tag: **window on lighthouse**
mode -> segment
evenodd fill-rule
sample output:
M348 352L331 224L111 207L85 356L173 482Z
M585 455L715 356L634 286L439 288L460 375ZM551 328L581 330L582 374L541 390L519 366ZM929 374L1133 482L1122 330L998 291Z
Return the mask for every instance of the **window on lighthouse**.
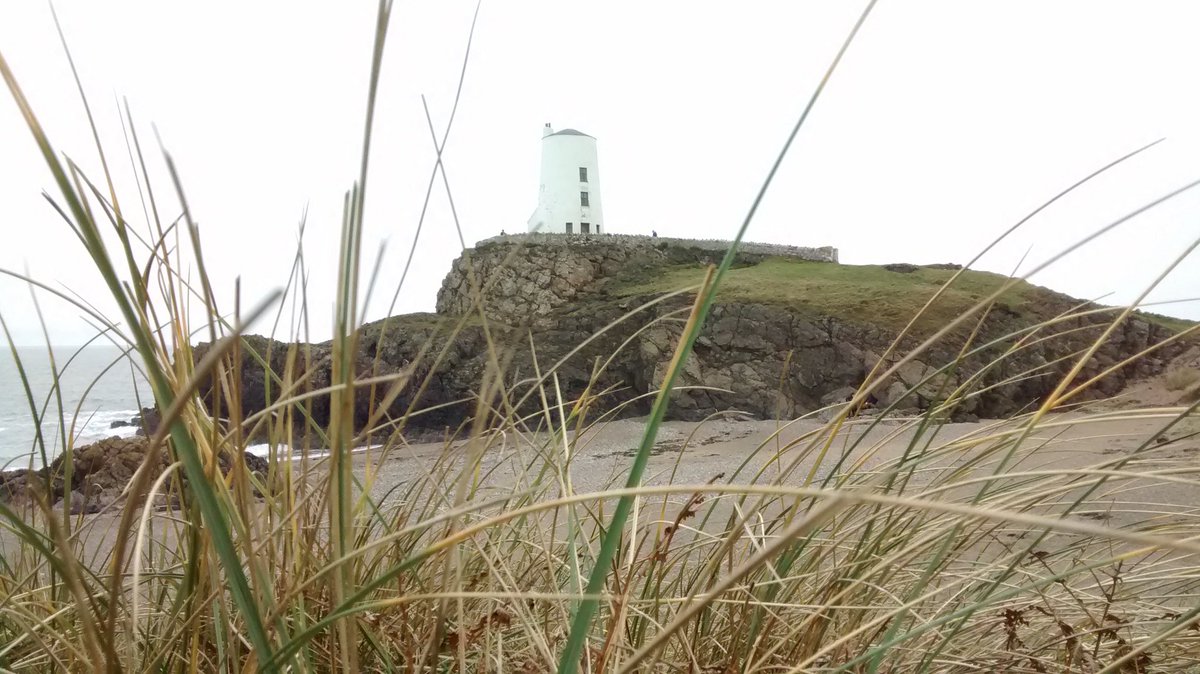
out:
M565 233L569 234L573 233L573 226L571 222L567 222L565 226Z
M587 167L579 167L579 181L583 183L588 182L587 173Z
M581 206L585 207L589 207L589 192L581 192Z

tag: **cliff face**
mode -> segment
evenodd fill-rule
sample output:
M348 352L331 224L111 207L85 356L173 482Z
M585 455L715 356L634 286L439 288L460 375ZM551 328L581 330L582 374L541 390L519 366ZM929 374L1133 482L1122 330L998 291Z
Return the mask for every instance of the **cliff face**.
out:
M673 414L694 418L730 408L766 417L791 417L844 398L848 387L857 387L918 309L954 271L954 266L853 267L812 262L808 253L786 257L751 252L740 254L685 368L682 385L702 388L677 394ZM723 250L662 241L575 237L553 246L493 239L457 259L438 296L439 313L467 313L479 297L487 317L509 326L531 326L542 354L565 352L631 309L697 279L704 265L720 261ZM1024 283L1000 299L980 323L972 345L995 344L966 359L966 368L942 377L933 372L957 356L975 323L962 326L876 391L878 400L920 410L979 373L977 388L993 387L962 406L962 413L1002 417L1044 397L1109 323L1113 313L1086 313L1085 302ZM610 330L613 334L579 356L605 357L622 342L629 342L611 362L613 379L640 395L660 384L693 297L690 293L647 309ZM1103 344L1080 376L1085 379L1170 336L1172 331L1137 315L1123 323ZM997 275L969 271L930 313L933 323L918 324L912 337L903 341L902 354L1006 281ZM1096 397L1118 393L1129 380L1158 373L1180 348L1171 345L1098 381L1090 394ZM1068 314L1073 316L1032 334L1020 334L1032 325Z
M402 316L363 326L357 363L360 377L394 374L406 382L389 402L387 385L359 389L356 416L362 424L373 405L386 405L392 419L410 410L428 410L407 420L407 429L454 427L475 412L481 383L492 359L502 365L508 396L503 403L489 393L489 404L510 405L529 415L539 411L543 395L530 383L557 363L557 386L567 403L588 391L594 411L618 408L623 413L645 413L648 397L662 381L694 296L685 293L654 303L665 291L684 287L723 253L718 249L657 240L598 237L562 237L551 246L522 238L490 240L456 260L438 295L437 313ZM700 418L719 411L738 410L762 417L790 418L842 399L871 371L903 325L952 271L908 265L852 267L752 252L740 255L687 363L669 414L677 418ZM967 322L878 390L878 402L918 411L965 382L980 393L958 408L958 414L994 417L1010 414L1043 398L1111 320L1111 313L1080 314L1078 300L1025 284L1002 297L981 322ZM1117 328L1084 369L1083 380L1174 334L1167 328L1136 315ZM902 353L1002 283L1002 277L971 271L931 314L933 323L918 324L914 336L902 342ZM1170 345L1107 376L1090 390L1091 397L1115 394L1132 379L1159 373L1179 348ZM242 356L244 413L260 410L268 401L267 370L247 355ZM306 355L307 389L329 384L328 342L298 350ZM246 344L266 357L277 377L286 372L288 345L254 337ZM936 376L935 370L955 358L973 331L972 345L988 345L953 371ZM1022 329L1073 310L1076 315L1031 335ZM328 422L328 400L318 396L309 402L316 422ZM554 383L544 389L554 406Z
M652 279L656 272L666 268L719 262L728 247L728 242L635 236L610 236L523 234L485 240L455 261L438 294L437 313L445 315L471 314L476 295L472 292L472 282L482 295L489 316L512 325L552 326L555 321L546 318L553 310L572 304L577 300L611 294L632 283ZM837 262L837 250L831 247L809 248L769 244L746 243L739 248L739 264L756 264L771 256L816 262ZM469 271L475 258L476 279Z

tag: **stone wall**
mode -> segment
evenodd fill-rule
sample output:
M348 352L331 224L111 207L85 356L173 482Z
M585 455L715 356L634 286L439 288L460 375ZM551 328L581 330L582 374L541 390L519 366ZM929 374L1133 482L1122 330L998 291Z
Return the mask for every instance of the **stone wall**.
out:
M587 245L590 241L601 242L605 245L627 246L633 250L647 246L666 246L698 249L724 253L731 245L730 240L710 239L696 239L619 234L536 234L523 233L488 238L479 242L477 247L498 243L520 243L527 242L550 246L572 246ZM816 247L806 247L778 244L742 242L738 249L740 253L773 256L782 256L811 261L838 263L838 249L830 246Z

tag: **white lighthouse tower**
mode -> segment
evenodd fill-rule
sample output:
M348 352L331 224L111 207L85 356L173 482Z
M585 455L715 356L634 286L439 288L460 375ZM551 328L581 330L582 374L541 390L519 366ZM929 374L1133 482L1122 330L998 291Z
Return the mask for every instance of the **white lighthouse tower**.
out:
M604 232L599 181L596 138L573 129L554 130L548 122L543 129L540 191L537 208L528 221L527 231L531 233L598 234Z

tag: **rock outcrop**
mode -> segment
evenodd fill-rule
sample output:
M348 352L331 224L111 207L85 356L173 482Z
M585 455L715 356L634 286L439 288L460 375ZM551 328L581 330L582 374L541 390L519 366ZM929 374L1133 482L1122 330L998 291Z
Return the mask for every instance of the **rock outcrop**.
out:
M110 429L114 429L126 427L131 427L136 428L136 435L141 436L149 436L155 434L160 422L159 413L157 409L153 407L149 407L140 409L138 414L126 420L118 420L111 423Z
M645 237L627 237L552 235L524 235L484 241L455 261L438 294L437 311L439 315L461 316L473 313L477 298L481 298L489 316L508 325L553 328L559 321L549 315L556 309L603 296L621 286L651 278L655 270L677 265L701 265L719 262L725 251L715 246L686 246L664 239ZM738 264L754 264L770 256L764 253L741 252L738 256Z
M71 497L73 513L91 513L120 500L125 488L145 459L150 440L145 437L122 438L113 436L75 449L72 454ZM15 503L25 502L33 496L32 489L45 494L52 506L63 500L67 492L65 456L61 455L47 468L33 471L23 470L0 472L0 501ZM267 472L267 461L261 457L246 452L244 459L245 468L265 479ZM157 478L171 463L165 449L151 468L151 479ZM232 457L223 452L218 458L218 466L224 476L235 466ZM179 477L186 484L186 474L180 470ZM166 504L170 504L170 495L164 495Z
M655 303L663 291L655 284L678 270L698 269L721 258L717 249L595 235L543 245L521 238L488 240L456 260L437 297L438 313L399 316L362 327L354 365L359 378L375 378L376 384L357 388L355 419L360 428L373 416L381 434L402 427L407 432L453 429L485 405L532 416L541 409L544 394L554 406L558 390L567 404L588 393L592 411L644 414L650 393L661 384L693 299L688 293ZM762 417L790 418L841 400L864 381L896 338L902 322L884 319L922 273L950 275L953 265L897 265L892 268L859 268L875 274L893 274L898 281L856 296L854 286L813 284L812 294L828 287L853 299L844 311L836 303L792 305L769 283L756 290L719 296L681 376L669 415L694 420L720 411L738 410ZM954 408L957 418L1006 416L1041 400L1112 321L1113 314L1043 288L1024 285L1018 298L996 303L983 319L959 327L875 389L876 405L911 411L927 409L960 387L975 393ZM292 345L252 336L241 354L241 416L247 417L279 399L281 388L312 394L292 411L295 428L311 432L305 446L319 445L311 431L329 422L329 397L316 393L330 384L331 343ZM1086 381L1116 367L1092 385L1085 398L1113 395L1134 379L1159 373L1180 347L1173 344L1126 364L1122 361L1169 338L1173 331L1137 314L1115 328L1084 367L1077 381ZM778 258L753 252L738 255L735 273ZM900 340L898 354L907 353L938 326L934 324ZM970 271L967 280L977 286L998 285L1002 277ZM818 279L825 263L795 262L801 280L810 268ZM483 385L497 381L484 375L500 369L505 396ZM1030 326L1053 319L1057 322L1029 333ZM210 381L201 392L216 401ZM552 366L557 380L544 379ZM969 337L971 348L959 359Z

